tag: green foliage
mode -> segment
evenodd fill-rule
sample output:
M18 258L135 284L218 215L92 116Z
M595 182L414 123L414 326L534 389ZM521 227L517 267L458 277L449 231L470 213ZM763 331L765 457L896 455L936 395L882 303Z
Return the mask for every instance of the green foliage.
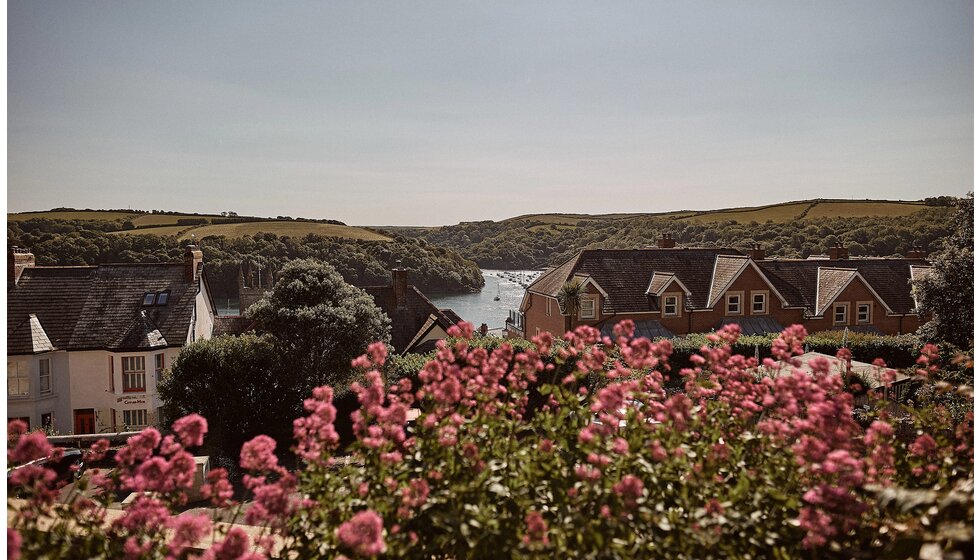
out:
M903 254L914 246L924 247L928 251L938 251L942 239L951 234L955 226L949 209L941 207L924 207L921 211L906 217L846 217L739 223L734 221L698 223L675 216L633 216L580 220L572 227L554 230L544 215L496 222L488 221L462 223L457 225L422 229L400 229L399 232L459 251L464 256L487 268L538 268L561 263L582 249L601 248L634 248L654 245L661 234L669 232L681 246L723 246L748 251L754 243L760 244L768 256L798 258L824 252L838 240L848 246L852 256L887 256Z
M930 274L914 282L913 286L923 313L932 313L932 319L921 328L920 335L928 342L945 341L962 348L972 348L974 333L974 233L973 229L974 207L972 195L959 202L955 218L956 230L943 244L941 250L933 258L933 268Z
M280 355L274 337L246 334L241 336L223 336L198 341L183 348L158 389L165 406L166 424L192 412L208 417L210 429L208 444L224 457L237 457L238 450L245 441L263 433L286 439L291 438L291 424L288 419L299 415L305 388L288 377L289 372L279 367Z
M390 342L390 320L366 292L347 283L339 273L329 264L310 259L291 261L285 265L275 286L260 300L248 309L248 317L254 319L257 330L269 333L274 337L285 367L293 372L291 376L301 394L310 394L315 387L326 384L334 386L341 395L353 380L352 360L360 354L360 350L375 341Z
M388 285L392 268L399 259L409 272L411 282L427 292L466 292L480 289L484 281L478 267L454 251L431 245L421 240L394 235L391 242L370 241L311 235L300 238L265 234L240 237L209 236L199 240L208 266L208 274L215 297L234 297L237 293L240 268L244 263L278 272L289 260L313 258L330 262L352 285ZM34 218L28 220L8 222L8 243L31 248L39 265L79 265L123 262L181 262L185 243L173 237L153 235L105 235L124 228L124 223L109 221L57 220Z

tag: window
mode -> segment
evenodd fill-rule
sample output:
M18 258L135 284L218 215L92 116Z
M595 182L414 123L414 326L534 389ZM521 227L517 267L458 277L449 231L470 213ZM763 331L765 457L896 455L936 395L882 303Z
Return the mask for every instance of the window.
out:
M165 367L165 358L163 353L155 354L155 379L158 386L162 381L163 374Z
M752 314L764 314L768 313L768 293L763 291L764 292L753 292L751 301L752 307Z
M53 428L53 413L45 413L41 415L41 426L44 428Z
M41 394L50 394L52 391L52 381L50 363L50 359L39 359L39 386Z
M145 293L143 300L143 306L150 306L154 305L156 298L156 293Z
M847 324L848 320L848 304L835 304L834 307L833 316L834 324Z
M594 319L596 315L596 300L593 298L583 298L580 300L579 317L581 319Z
M167 304L169 297L169 292L159 292L156 297L156 305L162 306Z
M548 316L552 316L552 301L550 298L546 298L546 315Z
M123 392L142 392L146 390L145 361L144 356L135 356L131 357L122 357Z
M679 296L675 295L665 295L663 298L663 303L662 314L666 317L675 317L679 315Z
M859 302L857 305L857 322L860 324L866 324L871 323L872 319L872 304L869 302Z
M25 397L30 395L30 389L28 367L27 362L12 361L8 361L8 396L21 397Z
M146 409L138 409L134 410L123 410L123 424L129 428L146 426L148 422L148 415Z
M741 293L731 293L726 296L726 315L741 315Z

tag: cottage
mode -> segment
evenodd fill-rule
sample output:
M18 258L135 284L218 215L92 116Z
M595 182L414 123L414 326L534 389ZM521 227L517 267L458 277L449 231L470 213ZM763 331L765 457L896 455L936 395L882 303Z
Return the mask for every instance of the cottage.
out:
M546 331L557 334L581 325L595 326L608 335L619 321L629 318L636 323L638 334L651 337L667 337L695 332L709 332L729 323L738 324L746 335L779 332L789 324L803 324L810 332L833 329L889 334L911 333L922 324L909 279L928 273L930 265L920 250L903 258L850 258L845 247L834 247L827 259L767 259L758 245L748 255L728 248L677 248L668 234L653 248L622 250L585 250L542 275L527 288L520 310L511 314L505 329L509 336L529 338ZM569 310L560 296L564 285L575 282L582 287L577 309Z
M158 424L161 402L155 387L183 345L212 335L215 313L199 247L192 245L187 247L183 264L106 264L94 266L35 266L34 256L27 250L14 248L8 255L8 343L8 418L22 419L32 428L42 426L63 433L96 433Z
M391 342L395 352L401 354L426 352L433 349L436 341L448 337L447 329L461 320L459 316L450 309L440 309L427 298L418 288L408 283L408 271L399 264L392 271L392 281L390 285L382 286L367 286L362 288L374 298L375 304L391 318Z

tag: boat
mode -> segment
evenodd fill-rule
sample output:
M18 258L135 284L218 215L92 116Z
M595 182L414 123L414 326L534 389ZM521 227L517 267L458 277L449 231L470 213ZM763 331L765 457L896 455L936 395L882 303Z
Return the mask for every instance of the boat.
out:
M500 284L498 280L498 291L497 295L492 299L495 301L500 301L501 297L500 296Z

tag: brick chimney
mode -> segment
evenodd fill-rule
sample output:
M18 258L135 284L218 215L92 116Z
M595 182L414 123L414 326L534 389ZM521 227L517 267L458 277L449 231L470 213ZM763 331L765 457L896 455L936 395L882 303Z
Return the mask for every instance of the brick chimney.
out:
M765 259L765 252L760 243L755 243L752 248L750 252L750 258L756 261Z
M188 282L192 282L196 281L198 277L197 273L199 266L203 261L203 254L198 245L187 245L185 251L184 265L185 271L185 278Z
M834 247L829 248L829 260L847 260L849 257L848 250L842 243L837 243Z
M928 254L923 247L919 246L914 246L909 250L907 251L905 257L908 259L927 259Z
M392 270L392 284L394 291L397 308L405 308L407 304L408 272L402 265L400 259Z
M660 239L658 240L657 245L660 248L675 248L675 241L672 237L672 233L663 233Z
M29 249L13 246L8 251L8 283L12 281L15 285L19 280L25 268L31 267L35 267L35 258Z

